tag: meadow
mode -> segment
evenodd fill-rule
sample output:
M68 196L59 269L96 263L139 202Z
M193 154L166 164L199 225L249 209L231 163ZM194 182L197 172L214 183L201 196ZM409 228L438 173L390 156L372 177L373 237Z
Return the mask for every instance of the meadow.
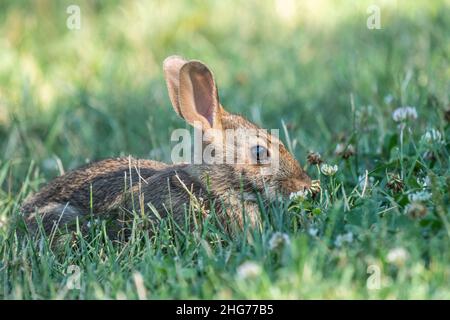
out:
M450 299L450 176L449 172L450 90L450 1L330 1L254 0L240 1L37 1L1 1L0 6L0 299L436 299ZM137 222L132 240L117 244L106 238L102 222L94 224L89 235L76 234L76 246L70 241L56 251L44 235L35 239L17 232L21 227L20 206L24 199L54 177L91 161L127 155L170 162L170 132L187 125L172 112L163 76L162 61L172 53L203 61L214 70L222 105L266 128L279 128L283 140L312 178L320 180L321 188L316 196L275 202L262 212L262 230L250 230L232 238L208 218L193 232L172 229L169 221L161 221L158 234L149 238ZM68 5L79 5L81 17L80 29L67 27ZM380 10L380 29L367 28L368 6L375 4ZM336 166L337 171L327 168L321 165Z

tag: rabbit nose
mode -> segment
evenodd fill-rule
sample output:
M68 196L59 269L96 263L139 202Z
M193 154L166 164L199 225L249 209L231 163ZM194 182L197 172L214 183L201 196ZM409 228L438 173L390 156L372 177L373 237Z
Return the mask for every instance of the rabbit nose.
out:
M311 181L308 177L308 179L301 180L299 179L295 179L295 183L296 183L297 190L305 190L310 188L311 186Z

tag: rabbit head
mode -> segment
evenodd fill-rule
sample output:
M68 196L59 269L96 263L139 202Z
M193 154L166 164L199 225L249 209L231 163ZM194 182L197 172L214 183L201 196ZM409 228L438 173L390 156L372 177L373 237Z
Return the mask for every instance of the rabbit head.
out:
M188 61L178 56L171 56L164 61L163 67L169 94L175 112L187 122L203 132L202 156L203 164L209 165L209 174L214 175L224 189L233 185L237 188L243 187L245 191L257 191L271 200L278 195L285 195L309 188L311 184L311 180L298 163L281 142L273 130L269 131L261 128L239 115L227 112L219 102L218 93L213 74L202 62L194 60Z

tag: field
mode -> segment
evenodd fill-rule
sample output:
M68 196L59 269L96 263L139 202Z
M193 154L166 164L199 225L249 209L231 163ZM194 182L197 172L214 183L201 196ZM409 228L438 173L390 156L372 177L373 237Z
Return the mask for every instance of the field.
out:
M79 30L69 23L67 9L72 1L2 1L0 5L0 299L347 299L450 299L450 176L449 172L450 90L450 1L314 1L270 0L224 1L77 1L81 16ZM131 241L115 244L105 237L102 222L93 225L91 235L76 234L76 245L69 241L56 251L46 237L32 239L17 232L21 225L20 206L25 197L53 178L90 161L127 155L170 162L170 132L186 125L171 109L162 71L162 60L173 53L204 61L214 70L222 105L266 128L279 128L283 140L312 178L321 180L321 192L315 197L274 203L261 213L264 227L231 237L207 218L194 232L174 231L170 223L162 220L158 234L150 238L142 231L138 222ZM334 175L325 175L311 152L319 153L323 162L339 168ZM380 29L367 28L374 4L380 9Z

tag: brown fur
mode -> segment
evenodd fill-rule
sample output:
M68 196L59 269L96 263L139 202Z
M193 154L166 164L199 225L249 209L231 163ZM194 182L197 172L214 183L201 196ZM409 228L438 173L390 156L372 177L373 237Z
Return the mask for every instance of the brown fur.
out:
M53 180L34 195L28 198L22 206L22 211L31 230L36 230L37 217L42 220L45 231L49 232L63 225L68 225L75 220L84 216L106 216L111 213L121 212L124 214L143 211L154 219L150 206L153 206L162 217L172 213L176 222L183 224L187 210L197 209L207 215L213 208L225 224L231 221L242 227L246 216L252 225L257 225L259 220L259 211L256 193L260 193L264 200L269 200L278 194L285 195L309 187L311 180L279 140L263 132L259 127L240 116L226 112L219 102L213 76L207 67L198 61L187 61L179 57L171 57L165 60L164 68L171 101L175 111L193 126L195 120L210 128L222 130L231 129L256 129L268 141L267 149L279 148L280 168L270 176L260 175L261 164L250 163L250 159L245 158L245 162L240 164L193 164L171 165L155 161L129 158L109 159L97 162L67 173ZM218 148L219 152L225 152L229 146L213 137L212 144L223 143L223 149Z

